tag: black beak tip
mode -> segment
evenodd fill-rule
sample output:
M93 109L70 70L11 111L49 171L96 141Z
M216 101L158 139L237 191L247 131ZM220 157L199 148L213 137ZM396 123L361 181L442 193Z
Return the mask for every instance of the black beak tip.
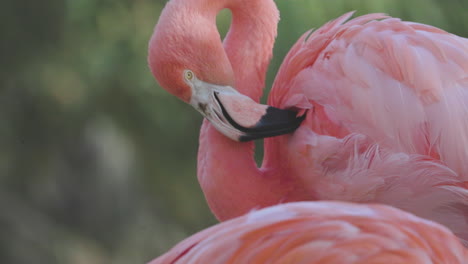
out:
M296 111L290 110L285 110L273 107L268 107L266 113L256 125L252 127L248 128L242 127L241 131L246 133L238 139L242 142L249 141L269 137L277 136L286 134L294 132L298 128L305 118L307 114L307 111L302 115L298 117Z

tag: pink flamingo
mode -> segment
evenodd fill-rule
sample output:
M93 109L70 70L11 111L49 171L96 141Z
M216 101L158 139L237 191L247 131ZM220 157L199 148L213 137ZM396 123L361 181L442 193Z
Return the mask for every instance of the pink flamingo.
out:
M295 202L262 209L206 229L182 241L168 252L149 264L215 263L268 263L349 264L353 263L369 264L384 263L401 264L405 263L418 264L434 263L455 264L467 263L468 251L452 233L443 226L391 207L380 205L355 204L339 202Z
M427 25L403 21L380 14L370 14L347 21L352 14L348 13L314 31L306 32L289 51L278 73L266 106L258 103L264 84L266 68L271 57L279 15L273 0L170 0L162 13L149 44L149 66L162 87L194 107L206 117L201 129L198 159L198 178L210 208L219 220L225 220L242 215L252 210L285 202L309 200L339 200L355 202L374 202L388 204L443 224L463 239L468 239L468 59L468 40ZM215 23L216 13L225 8L231 9L233 18L230 30L222 43ZM282 135L265 139L263 165L258 169L253 157L253 143L244 140Z

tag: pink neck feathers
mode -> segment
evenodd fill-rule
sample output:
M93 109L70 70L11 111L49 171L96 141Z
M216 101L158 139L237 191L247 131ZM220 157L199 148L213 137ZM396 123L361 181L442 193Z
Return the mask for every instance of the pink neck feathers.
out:
M235 142L220 134L209 122L205 120L200 133L200 144L198 156L198 177L206 198L211 209L220 220L225 220L245 213L252 209L275 204L281 201L283 195L280 189L284 189L282 183L274 176L262 169L257 168L253 155L253 142L245 143ZM218 2L219 6L204 5L206 14L211 14L225 8L230 8L233 17L231 27L224 42L224 47L234 72L235 78L235 88L240 92L258 101L262 94L267 67L271 57L279 14L274 2L269 0L257 1L225 0ZM205 0L193 1L209 3Z

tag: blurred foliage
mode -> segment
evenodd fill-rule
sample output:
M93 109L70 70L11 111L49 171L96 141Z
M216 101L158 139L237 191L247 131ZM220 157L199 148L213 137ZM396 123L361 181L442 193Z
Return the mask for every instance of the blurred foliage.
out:
M0 91L0 263L72 263L143 263L162 253L184 237L216 222L206 205L196 179L196 158L200 115L158 87L148 69L146 59L148 39L166 0L41 0L5 1L0 10L1 46ZM468 36L468 1L407 0L277 0L282 17L273 61L269 69L267 87L271 86L275 73L289 48L302 33L350 10L357 10L357 15L373 12L382 12L407 20L430 24L463 36ZM229 27L230 13L223 11L218 17L218 25L223 35Z

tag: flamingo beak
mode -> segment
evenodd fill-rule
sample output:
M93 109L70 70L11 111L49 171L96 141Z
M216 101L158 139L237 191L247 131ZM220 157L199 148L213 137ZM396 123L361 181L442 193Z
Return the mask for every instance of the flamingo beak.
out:
M234 140L243 142L258 139L286 134L294 132L305 118L306 113L298 117L298 112L291 110L285 110L266 105L258 104L249 97L239 93L233 87L209 84L194 78L190 82L192 89L192 97L189 103L213 124L217 130L226 136Z
M237 131L235 140L241 142L270 137L277 136L294 132L305 118L305 114L301 116L297 116L297 111L285 110L266 105L258 104L250 98L239 93L235 94L226 94L215 92L214 96L218 104L223 116L231 127Z

